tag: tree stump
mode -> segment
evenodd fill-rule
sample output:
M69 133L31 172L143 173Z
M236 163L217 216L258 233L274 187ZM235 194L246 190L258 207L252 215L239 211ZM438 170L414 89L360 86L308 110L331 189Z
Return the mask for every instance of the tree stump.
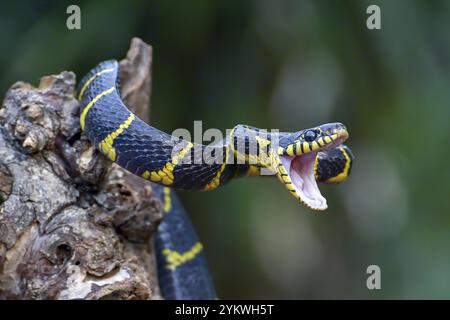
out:
M0 110L0 299L160 299L152 243L152 237L163 216L161 202L152 194L152 184L125 171L99 154L81 132L79 122L79 104L74 95L76 79L73 72L62 71L59 75L43 76L38 87L22 82L17 82L8 90ZM132 42L126 58L120 62L121 93L125 102L142 120L148 120L151 78L152 48L136 37Z

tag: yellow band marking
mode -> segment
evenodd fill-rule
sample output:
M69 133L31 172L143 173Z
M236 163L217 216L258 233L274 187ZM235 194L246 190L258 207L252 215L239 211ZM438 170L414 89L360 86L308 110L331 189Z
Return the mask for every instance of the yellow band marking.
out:
M317 182L319 178L317 170L318 168L319 160L319 156L316 156L314 162L313 168L314 176L316 180Z
M328 143L332 142L332 140L329 136L325 136L324 139L326 143Z
M92 99L93 100L89 102L83 110L80 116L80 124L83 131L85 127L85 119L88 112L91 107L102 97L108 94L109 94L115 90L115 88L114 86L102 92Z
M338 183L344 181L348 176L348 175L350 168L351 163L351 159L343 147L339 147L339 149L343 154L346 159L346 162L343 171L336 176L332 177L327 180L327 182L332 183Z
M278 156L277 156L272 153L271 154L273 168L276 173L278 178L286 187L291 194L297 199L301 201L300 197L297 193L294 185L285 168L281 162Z
M260 171L261 171L260 167L252 165L250 165L248 170L246 174L248 176L258 176L260 175Z
M173 184L174 178L173 171L189 150L194 146L190 141L185 148L184 148L177 154L172 157L171 161L167 162L163 168L159 170L152 171L152 172L146 171L142 174L142 178L149 179L152 181L157 183L161 183L167 186Z
M310 146L308 142L304 141L306 142L303 142L303 152L306 153L310 152L311 150L310 151Z
M215 177L207 184L203 190L206 191L212 190L215 189L220 186L220 179L228 163L229 159L229 154L231 154L227 151L225 155L225 161L221 166Z
M316 150L319 149L319 146L317 142L315 141L313 141L312 144L312 150Z
M103 70L102 70L98 72L89 79L86 82L83 86L79 93L78 99L79 101L82 99L84 92L91 82L97 77L103 74L108 73L114 71L114 68L108 68Z
M263 138L259 136L255 136L255 140L257 141L257 147L259 150L259 156L258 156L254 154L243 154L241 153L233 147L232 149L237 160L242 160L246 163L257 165L267 166L270 164L266 152L267 147L271 142L270 140ZM283 149L280 146L281 150Z
M234 154L238 160L242 160L247 163L251 163L256 164L258 163L259 159L256 155L252 154L245 154L245 150L244 153L240 153L239 151L234 149Z
M323 137L321 137L318 139L318 143L320 146L324 146L325 144L325 140L324 142Z
M217 173L215 177L205 186L204 191L207 191L215 189L220 186L220 179L222 174L225 169L226 165L226 160L225 163L221 165L220 169Z
M296 151L297 155L301 155L302 154L300 140L297 140L296 143Z
M184 263L193 259L202 251L203 247L203 245L199 242L197 242L191 249L183 253L181 253L177 251L169 249L164 249L163 248L162 253L166 258L167 263L166 267L171 270L175 269Z
M293 144L291 144L286 148L286 152L288 156L293 156L294 154L293 148Z
M171 189L168 187L163 187L164 199L164 207L163 209L165 213L169 212L170 211L172 207L171 194Z
M218 187L220 183L221 174L225 168L225 164L222 164L222 165L214 178L205 186L204 191L207 191L212 190Z
M102 152L109 157L110 160L115 161L117 156L115 148L113 146L114 141L119 135L123 133L123 131L129 127L134 119L135 119L135 115L134 114L130 114L130 116L121 124L117 130L111 133L104 139L100 142L99 147Z
M284 148L280 146L278 148L278 155L283 155L284 153Z

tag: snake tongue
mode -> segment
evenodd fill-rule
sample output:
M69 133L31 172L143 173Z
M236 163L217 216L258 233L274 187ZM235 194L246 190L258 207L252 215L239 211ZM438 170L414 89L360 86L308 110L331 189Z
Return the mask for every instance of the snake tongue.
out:
M314 164L317 153L318 152L314 151L303 155L290 157L284 156L280 156L281 162L286 170L295 190L295 194L299 199L303 203L308 207L314 210L325 210L327 207L326 199L322 195L318 187L314 174Z

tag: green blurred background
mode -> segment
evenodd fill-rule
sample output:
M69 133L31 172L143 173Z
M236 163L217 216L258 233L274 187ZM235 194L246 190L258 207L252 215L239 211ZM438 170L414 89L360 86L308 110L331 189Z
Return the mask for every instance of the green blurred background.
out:
M313 213L297 203L276 179L242 179L209 193L180 192L204 245L220 298L450 298L450 204L449 200L450 82L450 1L274 1L205 0L185 1L80 1L82 30L70 32L66 27L66 7L73 2L55 1L24 2L12 1L0 3L0 92L4 93L13 82L22 80L37 84L40 76L67 70L74 70L79 77L102 60L124 57L132 37L138 36L154 47L153 71L152 124L168 132L178 128L193 129L193 120L203 120L203 128L231 128L239 122L259 127L294 131L327 122L344 122L351 133L348 143L357 157L350 180L338 187L324 186L320 190L328 198L329 208L325 213ZM366 8L370 3L381 6L382 30L370 31L366 28ZM372 264L380 265L382 290L369 291L366 287L366 267Z

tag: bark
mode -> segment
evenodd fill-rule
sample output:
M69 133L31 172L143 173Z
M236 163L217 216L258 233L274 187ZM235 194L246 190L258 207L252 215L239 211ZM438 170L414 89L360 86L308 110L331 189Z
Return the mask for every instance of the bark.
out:
M59 74L42 77L38 87L19 81L9 89L0 110L0 299L153 299L159 297L151 238L163 216L160 201L152 195L151 184L123 170L101 156L80 132L79 118L79 105L74 96L75 84L75 73L64 71ZM152 51L150 46L135 37L126 58L120 62L122 95L126 103L144 120L148 120L150 92Z

